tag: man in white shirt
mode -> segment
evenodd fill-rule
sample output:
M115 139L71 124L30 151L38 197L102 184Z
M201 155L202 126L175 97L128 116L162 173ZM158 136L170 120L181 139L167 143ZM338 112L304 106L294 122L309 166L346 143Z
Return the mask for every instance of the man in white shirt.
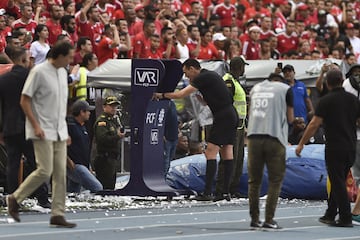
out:
M65 209L66 179L66 152L68 135L66 119L68 94L67 85L68 76L65 67L73 60L74 54L74 48L69 42L60 42L55 44L51 51L49 60L34 67L31 71L25 83L22 93L20 104L26 116L26 138L33 141L37 167L19 187L14 193L7 196L8 213L15 221L20 222L18 210L19 204L44 182L49 180L52 175L52 207L51 212L50 225L58 227L73 228L76 224L67 222L64 217Z

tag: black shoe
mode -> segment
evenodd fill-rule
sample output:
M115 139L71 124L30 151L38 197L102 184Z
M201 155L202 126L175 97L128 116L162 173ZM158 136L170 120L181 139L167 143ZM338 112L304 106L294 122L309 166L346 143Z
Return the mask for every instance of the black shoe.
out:
M263 228L262 227L262 222L260 221L251 221L250 225L250 229L254 230L259 229Z
M197 196L196 195L195 200L200 201L213 201L214 198L213 197L211 194L201 194Z
M48 201L44 202L38 202L38 205L42 207L43 208L51 209L51 203Z
M329 217L325 215L323 216L318 219L319 221L319 222L330 225L335 224L335 222L334 218Z
M275 230L282 229L278 224L276 221L272 220L271 222L264 222L262 226L262 228L266 230L266 229L271 230Z
M336 220L336 221L333 222L335 223L330 224L331 226L338 227L353 227L352 221L348 222L345 222L340 220Z
M77 226L75 223L73 223L67 222L63 216L52 216L50 219L50 225L51 227L66 228L73 228Z
M242 194L238 192L233 192L235 193L231 193L231 198L237 199L242 198L246 198L247 196Z
M214 202L219 201L225 200L227 201L231 201L231 199L230 194L226 194L225 193L221 194L216 194L214 198L213 199Z

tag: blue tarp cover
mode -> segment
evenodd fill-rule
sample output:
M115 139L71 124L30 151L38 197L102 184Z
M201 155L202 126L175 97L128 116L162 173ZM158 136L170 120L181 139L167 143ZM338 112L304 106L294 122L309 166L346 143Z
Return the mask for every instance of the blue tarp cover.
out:
M286 171L280 195L283 198L288 198L311 199L318 200L327 198L326 187L326 181L327 175L324 158L324 145L320 144L315 144L311 145L306 145L303 150L301 158L295 155L295 150L296 146L287 146ZM172 161L167 180L170 186L176 189L191 189L201 193L204 188L205 182L206 160L204 154L199 154ZM247 150L245 147L245 154L243 172L240 181L239 192L244 195L247 195L248 184L247 163ZM266 195L268 185L267 174L267 170L265 169L262 183L261 196Z

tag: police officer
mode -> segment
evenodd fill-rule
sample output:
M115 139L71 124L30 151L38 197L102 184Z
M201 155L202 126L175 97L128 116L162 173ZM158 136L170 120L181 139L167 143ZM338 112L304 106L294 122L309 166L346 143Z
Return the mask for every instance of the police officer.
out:
M97 153L94 164L95 169L97 178L102 184L104 189L114 189L116 180L116 163L119 156L120 150L120 139L126 135L121 131L121 124L119 120L116 115L117 107L121 104L115 96L110 96L105 99L103 106L103 112L98 118L95 123L94 128L95 136L95 140L97 148Z
M244 75L245 65L248 65L242 57L234 57L230 62L230 72L225 74L223 78L234 100L233 104L237 112L239 117L239 121L236 132L236 137L233 150L234 159L233 166L233 170L232 177L230 183L230 191L231 197L239 198L241 196L239 192L239 188L240 178L242 174L243 167L244 151L245 120L247 115L246 94L239 81L239 78ZM219 165L219 168L216 183L216 195L214 199L215 201L224 199L229 200L231 199L228 195L224 195L223 183L221 180L224 173L224 168L223 166L224 162L221 158Z

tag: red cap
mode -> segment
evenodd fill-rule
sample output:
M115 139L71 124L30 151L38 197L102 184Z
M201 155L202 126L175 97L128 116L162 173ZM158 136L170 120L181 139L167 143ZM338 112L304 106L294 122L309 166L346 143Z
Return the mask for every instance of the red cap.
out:
M134 9L136 12L142 9L144 9L144 6L141 4L137 4Z
M307 10L309 8L306 4L302 3L300 3L297 7L298 10Z
M346 29L353 29L354 28L354 24L352 23L347 23L346 25Z

